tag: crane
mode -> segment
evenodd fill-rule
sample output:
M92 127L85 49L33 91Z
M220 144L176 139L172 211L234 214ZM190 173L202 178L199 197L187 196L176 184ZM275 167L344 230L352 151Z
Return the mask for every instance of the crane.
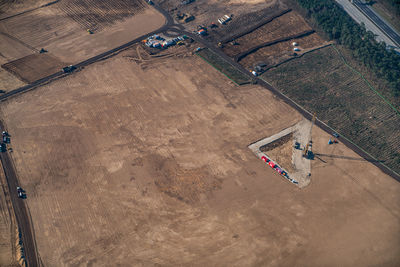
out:
M309 141L306 145L304 149L303 156L304 157L308 159L312 159L313 158L312 145L312 129L315 123L316 117L316 113L314 112L312 119L312 123L310 128L309 137Z

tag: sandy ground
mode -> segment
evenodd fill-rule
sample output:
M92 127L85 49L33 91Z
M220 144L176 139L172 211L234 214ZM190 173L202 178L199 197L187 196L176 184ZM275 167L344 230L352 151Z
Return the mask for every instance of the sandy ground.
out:
M0 266L10 266L16 262L13 251L14 238L13 234L16 229L15 226L15 218L12 213L11 214L6 199L6 194L10 195L9 194L7 188L6 181L2 170L0 173ZM0 164L0 168L2 168L1 162Z
M56 4L51 6L33 11L26 14L9 19L0 22L0 31L12 36L14 39L4 36L0 34L1 46L5 46L1 56L9 61L23 57L34 52L29 47L39 50L43 47L64 62L73 63L79 62L116 47L134 39L144 34L160 28L165 22L164 17L152 8L148 8L135 15L120 21L114 21L113 25L107 27L103 30L94 34L88 34L87 29L83 29L82 26L70 18ZM108 13L110 23L113 22L113 12Z
M254 156L247 145L278 132L301 120L301 116L267 91L255 85L238 87L197 57L160 59L144 69L121 54L38 89L11 99L1 105L2 117L13 137L14 159L22 185L28 192L27 202L32 214L40 256L46 266L205 266L395 266L400 260L400 185L342 145L328 146L329 136L316 127L313 133L314 151L323 154L345 155L353 160L328 157L312 162L312 183L302 191L288 182Z
M23 82L16 77L12 74L5 70L1 68L0 69L0 89L6 91L11 90L25 85L27 84Z
M196 30L198 25L209 25L213 22L219 25L218 18L221 18L224 14L233 15L233 20L235 20L239 17L249 13L259 11L263 9L275 6L280 6L280 1L276 0L201 0L197 0L188 5L181 5L182 0L160 0L159 2L165 10L169 10L171 15L175 16L179 12L193 15L196 19L188 23L183 24L188 30ZM248 26L243 23L238 27ZM226 28L220 25L220 29ZM225 34L231 34L226 30Z
M242 65L250 69L254 67L258 63L262 62L270 66L283 62L283 61L293 57L294 50L293 42L299 43L297 47L301 50L295 53L299 55L310 50L323 46L328 44L329 42L323 40L316 32L312 34L301 38L296 38L289 41L278 43L277 44L262 48L253 53L250 54L243 58L240 62Z
M304 32L312 29L306 22L298 13L292 11L274 19L270 22L264 25L250 33L243 36L235 40L240 45L232 45L231 43L227 43L223 49L226 54L232 56L239 54L246 51L251 48L261 44L279 39L285 37ZM271 49L269 46L267 49Z
M53 0L0 0L0 18L4 18L13 15L26 11L30 9L36 8L49 3L53 2Z

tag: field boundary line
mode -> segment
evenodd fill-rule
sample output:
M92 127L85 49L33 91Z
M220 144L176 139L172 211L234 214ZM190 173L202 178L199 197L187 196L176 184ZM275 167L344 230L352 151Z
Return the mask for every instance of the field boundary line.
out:
M291 12L292 10L290 7L289 9L283 10L282 11L267 18L262 21L254 26L244 30L243 32L226 37L221 39L220 42L224 44L239 38L256 30L261 27L284 15L287 13Z
M334 132L339 134L341 138L343 138L350 143L362 151L372 159L377 162L381 165L395 174L400 177L400 173L398 173L392 169L382 162L377 159L369 153L362 148L360 147L349 139L344 135L342 135L342 134L331 127L324 122L316 118L316 122L317 121ZM280 90L279 89L280 94L281 94L292 101L296 106L302 110L307 113L311 116L313 116L313 114L311 113L295 101L291 98L289 97ZM263 78L261 77L259 77L261 80L272 86L270 83Z
M288 62L295 59L303 57L305 55L315 51L318 50L328 47L334 44L330 43L329 43L321 46L316 47L306 51L301 54L297 56L292 57L276 64L266 68L265 72L273 68L279 67L279 66Z
M394 110L398 117L399 116L400 118L400 111L395 108L386 98L377 91L363 75L363 74L358 71L355 69L350 65L349 65L344 57L340 52L335 46L336 45L331 45L341 58L345 65L349 68L360 77L361 77L371 90L383 100Z
M44 4L38 7L26 10L16 14L8 16L9 17L0 18L0 22L1 21L15 17L31 12L41 8L50 6L59 2L61 0L57 0L50 2L46 4Z
M271 41L265 42L259 45L252 47L245 51L234 56L234 60L237 62L241 61L241 60L249 55L258 51L259 49L274 45L283 42L311 35L311 34L315 33L315 30L308 30L300 33L294 34L293 35L277 39Z
M240 84L239 84L231 78L226 74L220 70L211 63L206 59L202 56L197 53L194 53L201 58L207 63L219 72L223 74L224 75L238 86L240 86Z

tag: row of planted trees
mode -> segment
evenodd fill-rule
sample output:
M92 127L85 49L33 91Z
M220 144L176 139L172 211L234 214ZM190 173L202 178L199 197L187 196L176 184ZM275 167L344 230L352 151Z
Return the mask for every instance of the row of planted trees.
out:
M393 51L386 49L385 44L377 42L371 32L367 32L364 26L358 24L340 7L336 4L334 0L297 0L300 5L307 10L308 13L328 36L333 39L351 49L353 56L375 72L377 76L386 79L389 83L393 94L396 98L400 96L400 56Z

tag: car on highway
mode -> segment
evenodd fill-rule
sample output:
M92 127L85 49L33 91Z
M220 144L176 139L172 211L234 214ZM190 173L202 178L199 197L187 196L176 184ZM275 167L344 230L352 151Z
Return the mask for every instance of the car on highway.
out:
M25 199L26 198L25 189L24 191L21 187L17 186L17 193L19 198Z
M0 148L0 152L6 152L7 151L7 147L6 143L1 143Z
M7 136L3 136L2 141L5 143L10 143L10 138Z

